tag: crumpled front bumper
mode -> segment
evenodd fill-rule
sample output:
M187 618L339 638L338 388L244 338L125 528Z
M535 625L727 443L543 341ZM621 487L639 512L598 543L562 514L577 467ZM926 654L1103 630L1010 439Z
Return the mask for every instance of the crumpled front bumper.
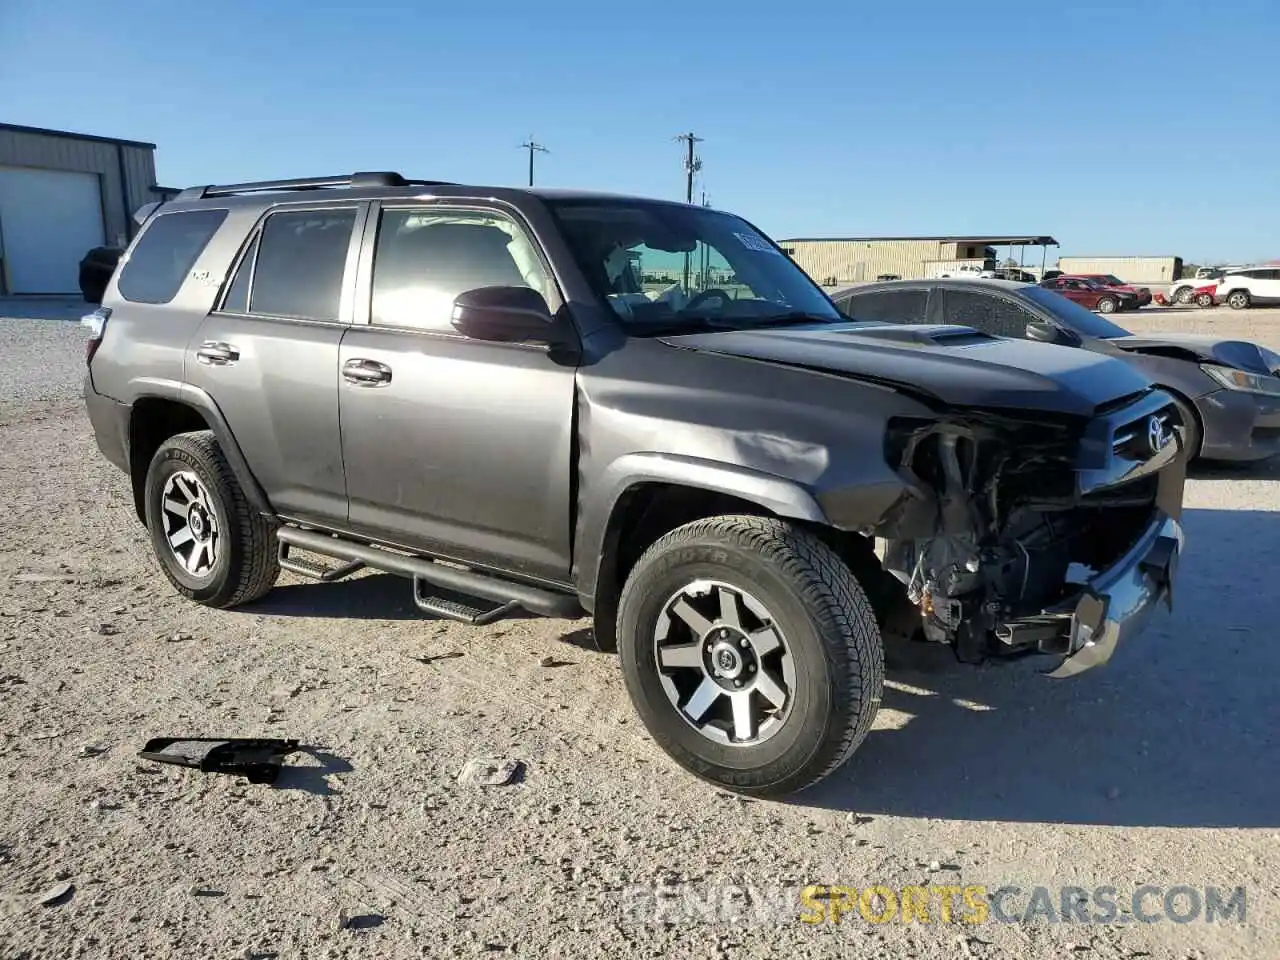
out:
M1143 630L1158 603L1164 599L1172 609L1172 589L1185 536L1178 521L1163 514L1159 514L1130 550L1112 566L1093 577L1070 609L1060 612L1070 619L1068 655L1048 676L1056 678L1072 677L1108 661L1118 645Z

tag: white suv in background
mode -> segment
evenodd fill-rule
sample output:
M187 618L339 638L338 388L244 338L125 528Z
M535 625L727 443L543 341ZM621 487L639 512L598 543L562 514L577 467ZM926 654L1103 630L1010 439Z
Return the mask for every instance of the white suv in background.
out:
M1280 304L1280 265L1243 268L1227 272L1219 281L1216 296L1217 302L1227 304L1236 309L1244 309L1254 305Z

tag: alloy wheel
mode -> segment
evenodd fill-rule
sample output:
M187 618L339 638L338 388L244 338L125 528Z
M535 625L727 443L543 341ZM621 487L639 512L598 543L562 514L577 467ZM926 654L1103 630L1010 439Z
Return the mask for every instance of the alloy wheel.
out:
M725 583L701 580L686 585L667 600L654 628L654 651L661 684L670 703L688 724L708 739L731 746L751 746L769 739L782 727L794 699L795 675L789 644L768 609L750 593Z
M202 577L209 575L217 561L220 539L217 517L207 489L196 474L190 471L178 471L167 478L161 500L164 536L172 554L182 568L191 576Z

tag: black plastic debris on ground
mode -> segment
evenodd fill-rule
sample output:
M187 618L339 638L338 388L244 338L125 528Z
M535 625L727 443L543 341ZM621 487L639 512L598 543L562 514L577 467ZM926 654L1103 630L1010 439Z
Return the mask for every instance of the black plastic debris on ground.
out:
M138 756L151 761L194 768L204 772L225 773L246 776L251 783L264 784L274 783L279 773L283 758L299 749L299 741L295 739L251 738L160 738L150 739Z

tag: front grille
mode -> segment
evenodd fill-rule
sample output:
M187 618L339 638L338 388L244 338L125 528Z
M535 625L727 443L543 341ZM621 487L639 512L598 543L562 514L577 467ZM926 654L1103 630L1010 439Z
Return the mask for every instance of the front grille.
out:
M1112 450L1116 455L1130 460L1143 461L1151 459L1171 441L1174 427L1180 424L1176 408L1171 405L1118 426L1113 433ZM1158 424L1159 436L1163 441L1158 445L1154 442L1157 438L1154 424Z

